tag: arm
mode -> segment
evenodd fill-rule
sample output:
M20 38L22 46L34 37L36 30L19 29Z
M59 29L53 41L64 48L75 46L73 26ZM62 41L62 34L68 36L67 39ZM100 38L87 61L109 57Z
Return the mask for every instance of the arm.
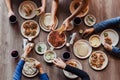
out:
M40 80L49 80L49 78L47 74L45 73L41 74L39 74L39 76Z
M80 1L79 5L80 4L77 9L73 12L74 13L70 15L67 19L70 21L79 14L82 10L88 6L90 0L83 0L82 4Z
M120 57L120 48L116 47L113 46L106 43L104 43L104 48L109 51L110 51L110 53L117 57Z
M67 65L66 66L66 62L65 64L61 59L62 58L57 58L59 59L54 59L53 62L56 66L62 69L66 69L65 70L73 73L77 75L83 79L81 80L90 80L90 79L87 73L77 68Z
M67 65L66 64L65 70L73 73L77 75L83 80L90 80L89 75L85 72L77 68Z
M42 7L45 12L46 3L46 0L42 0Z
M12 11L11 4L11 0L5 0L7 7L9 12Z
M6 5L8 9L8 17L11 17L9 16L14 15L14 13L11 6L11 0L5 0Z
M48 76L44 71L40 62L36 60L35 63L36 67L39 71L39 76L40 80L49 80L49 77Z
M55 26L55 17L57 12L58 6L58 1L60 0L52 0L52 4L51 17L51 22L49 26L50 29L53 30L54 30Z
M101 22L94 25L93 28L86 29L83 33L83 36L87 37L88 35L94 32L98 33L99 32L104 30L108 28L115 28L120 26L120 17L116 17L116 18L109 19Z
M52 16L52 20L55 21L55 17L57 12L58 6L58 0L53 0L52 3L52 8L51 12Z
M120 17L115 17L117 18L112 18L101 22L96 24L93 26L95 30L95 32L99 32L104 30L108 28L112 28L113 26L113 28L118 26L120 23Z
M44 71L42 67L40 67L39 70L39 76L40 80L49 80L49 77L48 76Z
M116 47L112 47L112 51L110 52L114 53L112 54L118 57L120 57L120 48Z
M40 15L44 13L45 12L46 4L46 0L42 0L41 4L42 2L42 6L35 10L39 11L37 12L36 15Z
M18 65L17 65L13 76L13 80L21 80L22 72L23 66L25 62L24 60L20 60L18 63Z
M22 55L21 59L18 63L18 65L17 65L13 76L13 80L21 80L22 72L23 66L25 62L24 60L30 52L33 47L33 44L29 43L28 43L25 50L24 54Z

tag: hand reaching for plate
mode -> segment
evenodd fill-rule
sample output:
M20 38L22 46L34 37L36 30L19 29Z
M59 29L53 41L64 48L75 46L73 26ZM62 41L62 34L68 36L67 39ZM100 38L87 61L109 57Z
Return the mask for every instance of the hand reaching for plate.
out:
M23 53L22 57L26 58L34 46L34 44L32 43L28 43L25 48L24 55Z
M8 13L8 17L12 16L13 14L14 16L14 12L13 11L9 11Z
M38 61L36 59L35 63L35 67L38 69L40 74L43 74L44 72L43 67L42 69L42 64Z
M39 69L42 65L41 65L39 61L36 60L35 63L35 67Z
M104 43L104 48L109 51L112 51L112 46L106 43Z
M65 24L66 29L71 25L70 22L69 18L68 20L67 18L63 23L64 26Z
M89 35L94 32L95 29L93 28L89 28L91 29L87 29L83 32L82 37L84 38L88 36Z
M56 21L52 20L50 25L49 26L50 31L51 30L55 30L55 22Z
M57 58L53 60L53 63L58 67L62 69L64 69L66 67L66 63L65 63L60 59L62 58Z
M45 13L45 9L43 7L39 7L39 8L35 10L38 11L36 14L38 16Z

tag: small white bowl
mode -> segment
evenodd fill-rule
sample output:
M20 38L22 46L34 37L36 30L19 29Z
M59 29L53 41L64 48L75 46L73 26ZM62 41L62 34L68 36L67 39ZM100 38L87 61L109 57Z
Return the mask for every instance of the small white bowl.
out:
M90 14L86 16L85 15L84 21L87 26L92 26L96 23L96 19L95 16L94 16ZM91 18L93 19L90 19Z
M99 35L93 35L89 38L89 42L92 47L97 48L101 45L101 40ZM94 40L94 44L92 41L92 38L96 39L97 38L99 41L99 42ZM93 37L97 37L95 38Z
M39 54L44 54L46 52L47 48L46 44L43 42L38 42L35 47L35 51ZM41 47L41 53L38 49L38 47Z
M56 53L52 50L47 50L44 54L44 60L48 63L52 63L53 59L55 59L57 57Z

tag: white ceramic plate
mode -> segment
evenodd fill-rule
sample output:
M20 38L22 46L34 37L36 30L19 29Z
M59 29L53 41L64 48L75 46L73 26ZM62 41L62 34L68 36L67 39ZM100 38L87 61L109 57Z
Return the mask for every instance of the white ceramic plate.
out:
M31 18L35 17L36 14L35 11L37 9L37 5L32 1L23 1L20 5L18 11L21 17L25 19L33 19ZM28 4L28 3L31 4L31 5L33 9L32 13L30 14L32 15L26 16L26 14L22 8L23 5Z
M108 64L108 58L106 54L102 51L96 51L94 52L93 52L89 58L89 63L92 69L93 68L95 70L102 70L106 68ZM103 63L102 67L98 68L94 66L92 66L91 62L90 64L91 58L91 57L93 53L99 53L103 54L105 61Z
M39 20L39 24L42 29L43 30L47 32L50 32L51 31L48 26L51 24L51 13L46 13L42 15L41 15ZM55 19L56 19L55 22L56 20L55 29L56 29L58 24L58 20L56 16Z
M46 44L43 42L38 42L35 47L35 51L39 54L44 54L46 52L47 48ZM41 48L41 52L39 51L38 50L39 45Z
M50 59L52 57L53 58L54 56L54 60L57 56L56 53L52 50L48 50L44 53L44 57L43 55L45 61L48 63L52 63L52 60L47 60ZM46 58L47 53L48 54L51 53L55 55L53 56L49 55L51 56L48 55Z
M77 78L78 76L71 73L67 71L63 70L64 75L68 78L73 79ZM77 63L77 68L81 69L82 71L82 66L80 62L78 60L74 59L71 59L66 62L66 63L70 61L73 61Z
M96 23L96 19L95 16L88 14L90 15L85 16L84 21L87 26L92 26Z
M56 48L54 49L59 49L63 47L64 47L64 45L66 44L67 38L65 34L65 41L61 46L55 47L49 42L49 37L52 32L52 31L48 34L47 39L47 41L50 46Z
M33 20L27 20L24 22L23 23L21 26L21 31L22 35L30 41L34 38L38 36L40 31L40 28L37 22ZM25 30L23 27L23 25L27 22L28 22L31 21L37 24L37 28L36 32L38 32L33 36L28 36L24 34Z
M73 0L70 5L70 9L69 7L71 13L75 12L76 8L75 10L75 5L81 1L83 0ZM89 6L88 5L84 11L84 12L85 13L81 12L76 16L79 17L83 17L87 14L89 10ZM76 5L76 7L77 7L77 6Z
M112 46L116 46L118 44L119 40L119 36L117 32L115 30L111 29L107 29L103 31L100 36L101 37L101 41L103 45L105 41L104 38L105 40L104 33L108 33L108 35L112 40Z
M81 59L86 59L88 57L89 57L92 51L92 48L87 40L78 40L77 42L75 42L73 47L74 54L77 57ZM81 56L79 55L78 51L76 51L76 48L79 48L79 47L81 44L84 44L87 45L88 48L88 52L86 56ZM77 50L78 50L78 49Z
M23 67L22 74L27 77L35 77L39 72L36 68L36 72L33 74L32 75L28 74L25 73L24 70L27 65L27 63L34 62L36 60L33 58L27 58L27 59ZM31 68L33 67L32 65Z

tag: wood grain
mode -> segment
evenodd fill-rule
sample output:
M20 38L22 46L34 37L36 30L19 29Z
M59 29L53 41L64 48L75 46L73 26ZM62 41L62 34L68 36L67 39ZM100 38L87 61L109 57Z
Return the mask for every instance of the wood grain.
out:
M10 54L13 49L18 50L20 55L23 53L22 44L22 38L23 38L20 32L20 27L21 25L25 20L19 16L18 11L18 5L23 1L21 0L12 0L13 9L16 15L18 20L18 24L14 25L11 25L7 16L7 9L4 0L0 0L0 75L0 80L12 80L12 76L13 74L18 61L13 59ZM73 59L74 58L78 60L82 63L83 69L85 71L90 75L91 80L120 80L120 75L119 77L120 71L120 59L118 59L112 56L102 48L102 46L98 49L95 50L104 50L106 53L109 59L109 64L106 69L105 69L102 71L95 71L92 69L91 68L88 63L88 59L84 60L81 60L75 57L73 53L72 48L71 49L72 54L71 54ZM89 14L93 14L97 19L97 22L114 17L120 16L119 7L120 9L120 0L91 0L90 5L90 9ZM65 77L61 69L56 68L54 65L50 65L46 63L43 59L43 56L41 55L35 54L37 53L33 50L30 55L29 57L31 57L35 58L40 61L43 65L45 71L48 75L50 79L51 80L69 80L69 79ZM63 20L70 15L69 7L70 3L73 0L59 0L59 6L57 14L58 20L59 18L59 23L58 27L62 24ZM36 43L40 41L43 42L44 40L48 46L49 49L49 46L46 40L48 33L45 32L41 30L40 35L33 41ZM83 27L84 29L87 28L84 24L83 22L80 26L81 27L77 27L72 31L67 33L67 35L69 35L73 32L78 32L79 29ZM65 47L59 50L55 50L56 53L57 51L57 56L60 57L65 50L66 52L66 48ZM47 5L46 12L51 12L51 0L47 0ZM33 78L27 78L23 76L21 80L39 80L38 76L37 76ZM41 4L40 0L32 0L36 2L39 7ZM78 33L77 35L77 39L81 39L81 37ZM39 17L35 17L34 20L38 21ZM120 47L120 44L117 45ZM74 79L77 80L81 80L79 79ZM117 32L120 33L120 31Z

